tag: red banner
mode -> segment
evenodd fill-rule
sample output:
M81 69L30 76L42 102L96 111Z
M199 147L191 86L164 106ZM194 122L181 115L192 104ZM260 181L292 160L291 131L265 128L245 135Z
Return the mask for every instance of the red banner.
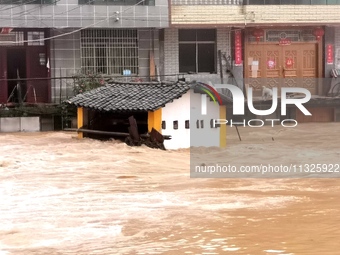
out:
M326 57L327 61L326 59L327 64L333 64L334 60L333 59L333 46L332 44L328 44L326 48Z
M9 34L13 29L14 28L5 27L3 28L2 28L0 33L3 34Z
M279 41L279 45L291 45L291 40L287 38L283 39L280 39Z
M235 65L242 65L242 39L241 32L240 30L236 30L235 33Z

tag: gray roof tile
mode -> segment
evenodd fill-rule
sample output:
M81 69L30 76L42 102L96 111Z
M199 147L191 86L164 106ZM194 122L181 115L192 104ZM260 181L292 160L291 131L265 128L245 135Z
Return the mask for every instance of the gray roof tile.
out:
M146 83L130 83L116 82L111 84L107 84L103 86L81 94L79 94L67 101L67 103L80 107L92 108L101 111L153 111L162 107L166 104L173 101L175 99L179 98L191 88L192 84L183 82L169 83L158 83L154 82Z

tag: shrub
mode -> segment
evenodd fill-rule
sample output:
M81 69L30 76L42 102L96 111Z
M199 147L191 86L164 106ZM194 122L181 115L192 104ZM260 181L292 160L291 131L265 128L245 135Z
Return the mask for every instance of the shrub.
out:
M73 90L74 95L80 94L85 92L99 87L105 84L105 81L102 75L100 74L80 73L73 76L74 85Z

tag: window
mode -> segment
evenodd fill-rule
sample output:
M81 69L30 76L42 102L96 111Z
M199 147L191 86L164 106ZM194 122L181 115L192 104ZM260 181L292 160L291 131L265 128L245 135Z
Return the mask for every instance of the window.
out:
M58 0L0 0L0 4L9 5L16 4L20 5L33 4L53 4Z
M178 128L178 121L173 121L173 129L177 130Z
M313 34L313 29L306 29L300 30L294 29L290 29L274 30L266 29L265 31L265 35L260 39L261 41L272 42L277 42L281 40L282 39L288 39L293 42L298 42L315 41L315 37ZM250 32L247 37L249 42L256 42L256 39Z
M179 72L191 72L195 73L202 72L207 72L212 73L216 72L216 29L179 29Z
M196 123L196 128L199 129L199 120L197 120Z
M244 3L250 5L338 5L340 4L340 0L245 0Z
M190 120L186 120L185 123L185 129L189 129L190 128L189 121Z
M45 36L44 37L44 32L38 31L33 31L35 32L30 31L28 33L27 31L28 45L37 46L43 46L45 41L43 40Z
M79 4L83 4L102 5L139 5L154 6L155 4L155 0L144 0L142 3L141 0L78 0Z
M81 31L81 64L84 71L92 73L113 74L123 74L123 70L129 70L131 74L138 74L138 32L134 29L90 29Z
M215 120L213 119L211 119L210 122L210 127L212 128L216 128L220 127L220 124L215 124Z
M202 130L204 127L204 120L202 120L200 122Z
M166 122L164 121L162 121L162 129L165 130L166 128Z
M0 34L0 46L3 45L16 45L16 46L20 45L24 45L23 40L24 42L24 32L22 31L12 31L7 34ZM10 43L12 42L17 42L14 44Z

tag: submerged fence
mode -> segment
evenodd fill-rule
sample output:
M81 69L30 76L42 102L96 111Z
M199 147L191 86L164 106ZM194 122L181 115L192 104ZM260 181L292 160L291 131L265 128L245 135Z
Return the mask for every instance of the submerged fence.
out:
M67 99L81 92L104 84L113 80L127 82L140 82L154 80L149 77L131 76L107 76L96 74L97 75L89 74L85 75L83 74L67 77L33 78L7 79L0 79L0 105L28 103L33 104L39 104L43 103L48 104L60 104Z

